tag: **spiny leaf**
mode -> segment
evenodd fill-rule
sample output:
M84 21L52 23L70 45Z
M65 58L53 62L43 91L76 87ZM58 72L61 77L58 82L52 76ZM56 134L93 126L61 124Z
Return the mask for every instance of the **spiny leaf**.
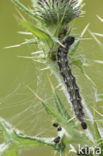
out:
M47 145L52 146L54 149L55 143L53 142L54 138L47 138L35 137L27 136L20 132L16 129L15 129L8 123L3 119L1 117L0 122L0 130L3 132L4 142L3 144L0 144L0 150L1 148L0 152L3 152L1 153L5 155L2 156L16 156L18 150L19 151L21 149L27 148L31 148L36 146L40 146Z
M60 98L56 92L55 91L54 96L56 105L58 110L61 114L62 115L68 120L71 118L66 110L66 109L63 103L62 103Z
M75 41L70 50L69 55L72 56L73 56L77 49L80 43L80 40L79 39Z
M58 112L59 113L67 120L71 119L71 118L66 110L66 109L60 98L55 89L49 77L48 78L48 79L50 83L50 85L52 89L53 93L56 106L56 108Z
M59 113L51 106L46 103L45 102L41 97L38 97L40 96L36 94L32 89L27 86L27 87L32 93L32 94L36 96L38 100L39 99L40 100L42 104L45 109L46 112L51 115L51 116L59 121L62 121L62 116L59 114L61 113Z
M18 0L11 0L17 7L23 11L28 15L41 22L42 23L44 23L42 19L33 13L33 11L29 9Z
M82 72L84 73L85 72L83 66L84 60L83 56L79 55L77 56L68 58L70 59L68 60L70 60L72 64L76 65L81 71Z
M101 138L101 135L98 129L98 127L97 122L94 121L95 132L96 136L96 140Z
M44 102L42 102L42 104L48 114L49 114L55 119L59 122L62 122L62 118L63 119L61 115L60 116L60 112L59 114L55 109L52 108L54 107L51 107L47 104Z
M58 35L61 31L62 27L62 23L59 23L56 28L54 35L56 38Z
M37 27L26 21L22 21L20 22L21 24L22 25L35 35L38 39L44 42L51 48L53 47L53 41L50 35L41 29Z
M54 145L53 138L46 138L38 137L32 136L34 137L30 136L27 136L23 134L17 133L15 131L16 138L17 136L17 141L19 141L19 144L18 145L23 148L23 146L26 147L24 146L28 147L27 146L31 147L35 146L33 147L38 146L45 145L46 144L52 146Z
M74 55L74 54L76 51L80 43L80 39L83 38L84 35L88 28L90 24L87 24L84 28L79 37L78 39L77 37L77 39L74 44L73 44L71 49L70 50L69 56L70 54L71 56Z

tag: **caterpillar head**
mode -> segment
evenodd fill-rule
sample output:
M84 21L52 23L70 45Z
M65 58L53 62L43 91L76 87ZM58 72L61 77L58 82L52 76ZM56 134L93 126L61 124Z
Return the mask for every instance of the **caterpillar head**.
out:
M75 39L73 36L70 36L66 38L65 43L69 44L67 45L72 45L74 43Z

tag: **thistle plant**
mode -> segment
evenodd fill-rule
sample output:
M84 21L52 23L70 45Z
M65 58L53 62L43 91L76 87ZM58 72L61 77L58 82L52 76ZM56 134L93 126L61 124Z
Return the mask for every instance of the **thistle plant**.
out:
M59 95L57 90L53 84L49 75L49 81L52 89L54 100L55 108L49 104L45 102L45 99L43 99L36 94L32 89L28 87L32 94L34 94L41 102L46 111L51 117L56 122L52 125L55 127L58 127L57 136L52 138L33 137L25 135L14 128L3 119L0 120L0 128L1 132L4 137L4 143L0 144L1 152L2 156L19 156L19 150L26 148L32 148L36 146L45 146L43 145L51 146L55 150L56 150L61 154L67 150L70 152L74 152L76 156L77 155L84 155L93 156L99 153L100 156L103 156L103 151L98 151L98 148L102 149L103 144L102 143L102 136L97 122L92 114L92 112L83 101L81 105L81 99L79 96L78 86L76 85L76 81L72 75L73 74L69 72L69 78L67 84L71 86L66 88L66 83L64 83L63 79L68 76L66 72L71 70L69 69L64 73L61 75L58 66L58 64L60 68L64 62L69 60L69 66L74 65L80 69L82 73L91 81L92 85L96 88L94 83L88 76L84 70L83 66L84 60L83 56L79 55L75 55L78 48L81 40L89 25L86 26L80 35L76 35L76 36L72 34L72 28L70 25L73 19L77 18L83 14L82 8L84 5L82 0L74 1L76 0L32 0L32 9L30 9L25 6L18 0L11 0L22 12L26 14L26 17L29 16L29 18L22 17L18 22L31 34L32 38L30 39L26 39L24 42L17 45L11 46L9 48L21 46L25 44L32 44L37 47L37 51L36 51L30 56L22 56L20 57L31 59L36 62L45 64L47 70L47 68L54 74L58 81L62 86L63 92L67 99L68 104L74 107L75 116L72 108L72 114L71 110L67 110L60 96ZM70 88L73 92L69 94L75 96L78 94L78 97L76 98L76 103L70 102L73 101L73 97L71 101L68 91ZM62 59L59 55L60 50L63 50L62 57L66 52L66 56L63 63L59 64ZM89 150L86 150L90 147L96 148L94 153ZM78 148L79 143L83 148L80 154ZM72 39L75 38L71 44L68 36L72 35ZM85 115L85 120L82 116L82 109L84 109ZM80 125L80 121L82 124L83 130ZM63 71L65 71L66 66L64 66ZM62 78L63 74L66 75ZM27 32L21 32L25 34ZM69 50L69 56L67 54ZM79 105L77 102L79 100ZM86 122L88 126L87 129ZM79 123L77 119L79 119ZM70 146L68 149L68 145Z

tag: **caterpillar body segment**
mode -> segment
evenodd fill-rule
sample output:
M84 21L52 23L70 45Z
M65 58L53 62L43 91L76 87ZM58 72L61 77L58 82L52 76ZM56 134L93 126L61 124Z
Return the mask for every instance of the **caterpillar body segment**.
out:
M87 125L84 121L84 115L83 108L81 100L81 95L80 97L79 89L76 82L76 78L73 75L71 69L69 65L69 60L68 62L67 56L69 52L69 50L72 44L74 43L75 39L74 37L70 36L69 37L68 36L62 44L66 47L65 48L60 45L58 48L57 57L57 63L59 67L60 73L63 78L65 84L67 88L68 93L70 96L70 100L72 104L75 114L77 118L81 123L81 125L83 129L87 129Z

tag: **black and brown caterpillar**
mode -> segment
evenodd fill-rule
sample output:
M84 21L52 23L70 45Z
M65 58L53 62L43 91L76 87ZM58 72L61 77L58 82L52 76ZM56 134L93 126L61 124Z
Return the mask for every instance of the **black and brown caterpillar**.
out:
M75 114L77 118L81 123L81 125L83 129L87 129L87 125L85 121L84 120L84 115L83 108L81 100L81 96L80 95L78 86L77 86L75 77L72 74L70 66L69 68L69 63L67 57L70 47L74 42L75 38L71 36L69 36L69 38L68 36L62 44L66 47L64 49L64 47L60 45L58 48L57 57L57 62L59 67L60 73L62 76L64 80L65 84L67 88L67 90L70 96L70 100L72 104Z

